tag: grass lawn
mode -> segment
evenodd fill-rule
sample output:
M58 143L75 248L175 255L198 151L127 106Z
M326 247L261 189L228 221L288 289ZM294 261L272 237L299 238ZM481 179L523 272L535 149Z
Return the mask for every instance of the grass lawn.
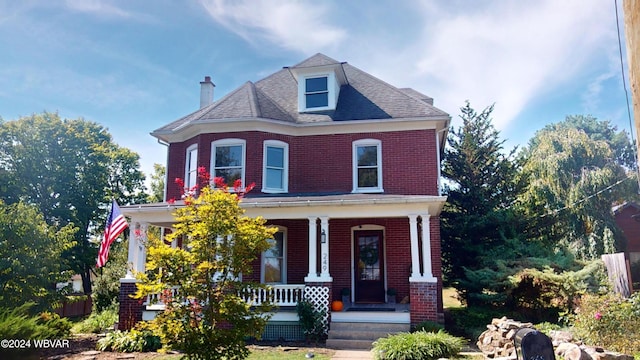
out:
M251 353L247 360L283 360L306 359L305 355L309 352L314 352L314 359L325 360L329 360L335 352L334 350L323 348L288 347L251 346Z
M443 304L444 308L457 308L462 307L462 305L458 299L457 296L457 292L455 288L444 288L443 291Z

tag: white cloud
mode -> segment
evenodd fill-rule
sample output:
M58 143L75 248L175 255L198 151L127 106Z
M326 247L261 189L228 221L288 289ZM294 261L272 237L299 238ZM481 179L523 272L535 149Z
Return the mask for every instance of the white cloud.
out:
M425 18L440 20L425 23L421 47L415 51L417 56L416 69L419 78L435 86L442 95L442 100L448 110L457 109L466 98L479 108L495 102L494 123L498 129L503 128L520 113L527 104L537 97L549 94L558 87L571 81L582 72L596 52L603 50L603 43L613 38L611 28L615 29L613 6L603 1L557 1L550 0L541 2L495 2L485 8L479 7L467 13L441 8L425 7Z
M326 23L324 19L330 18L327 13L328 9L322 2L301 2L290 0L285 0L276 2L240 0L236 1L216 0L200 0L203 6L214 20L250 43L264 45L262 41L267 41L283 48L308 54L335 47L345 38L345 30Z

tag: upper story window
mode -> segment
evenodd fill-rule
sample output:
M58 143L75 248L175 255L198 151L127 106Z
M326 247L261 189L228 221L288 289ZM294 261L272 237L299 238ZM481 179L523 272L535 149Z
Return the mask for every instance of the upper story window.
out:
M280 141L272 140L268 140L264 142L263 157L263 186L262 191L269 193L280 193L288 191L288 144Z
M188 147L186 153L185 171L184 182L185 186L189 189L192 189L197 184L197 180L198 172L197 174L198 162L198 150L197 143Z
M353 142L353 192L383 192L382 181L382 160L381 141L374 139L364 139Z
M278 232L275 233L271 243L272 246L262 254L261 269L261 283L283 284L287 284L286 273L286 252L287 248L286 243L286 230L283 228L279 228Z
M330 71L328 72L316 72L304 74L299 74L298 80L299 108L299 112L308 112L328 110L334 110L336 107L340 89L340 83L338 83L335 72Z
M307 109L319 108L323 108L329 106L329 99L328 76L321 76L319 77L315 77L305 78L305 103Z
M235 181L239 179L242 180L241 187L245 186L244 178L245 176L245 140L239 139L225 139L212 142L212 146L211 167L214 177L220 177L224 178L226 184L231 188L233 188Z

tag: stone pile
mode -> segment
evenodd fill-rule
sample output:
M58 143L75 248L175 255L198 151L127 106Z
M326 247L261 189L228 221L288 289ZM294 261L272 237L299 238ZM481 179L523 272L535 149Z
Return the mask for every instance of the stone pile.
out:
M534 328L533 324L520 322L504 317L497 319L493 319L491 324L487 325L487 330L480 335L476 344L483 354L485 358L497 360L516 359L516 353L514 341L516 332L521 328ZM561 358L565 360L634 360L633 356L608 351L600 347L588 346L573 337L571 333L563 331L551 331L549 336L552 342L556 359Z
M501 358L505 357L510 358L516 358L516 354L514 342L515 333L521 328L533 328L533 324L529 323L524 323L503 317L499 319L494 318L491 323L492 324L487 325L487 330L480 335L476 344L483 353L486 358Z

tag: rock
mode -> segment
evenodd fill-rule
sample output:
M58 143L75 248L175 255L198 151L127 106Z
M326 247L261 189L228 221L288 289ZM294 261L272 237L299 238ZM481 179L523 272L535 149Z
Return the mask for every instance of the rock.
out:
M92 350L90 351L85 351L80 353L80 355L87 356L93 356L97 355L101 353L100 351Z

